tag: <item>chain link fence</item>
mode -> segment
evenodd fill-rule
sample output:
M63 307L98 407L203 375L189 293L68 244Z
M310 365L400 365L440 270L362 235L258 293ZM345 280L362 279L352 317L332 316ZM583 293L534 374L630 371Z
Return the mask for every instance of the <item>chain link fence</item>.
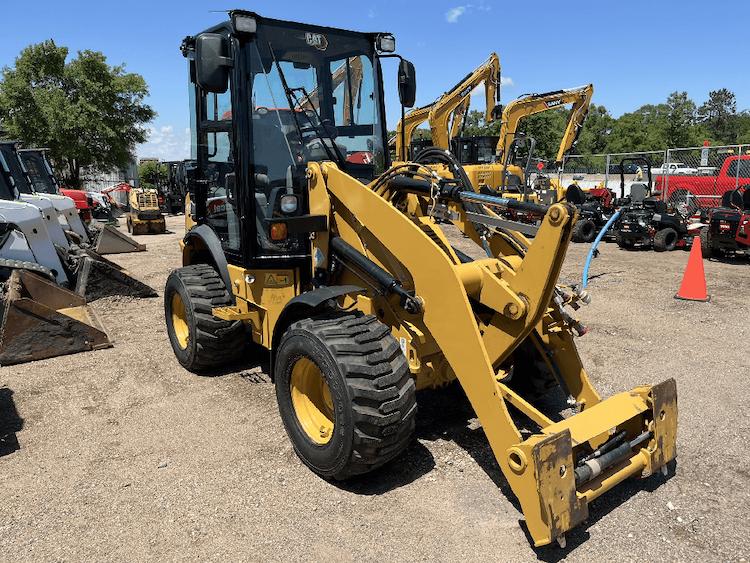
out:
M667 151L648 151L642 152L590 155L572 155L564 157L562 166L558 173L558 179L563 186L568 186L575 181L584 189L603 187L610 189L619 197L629 196L631 186L636 183L648 184L649 180L648 173L649 168L654 166L654 162L662 162L666 159Z
M699 209L719 206L723 195L728 191L750 186L750 145L730 145L732 146L680 148L667 151L665 160L656 172L655 190L659 192L665 200L674 207L687 206L693 214Z
M631 186L636 183L649 184L648 164L650 168L651 193L661 198L674 210L687 215L693 215L701 209L719 206L724 193L750 185L750 145L712 146L697 147L641 152L591 155L571 155L564 158L562 167L557 173L558 179L564 187L575 181L583 188L607 187L619 197L629 196Z

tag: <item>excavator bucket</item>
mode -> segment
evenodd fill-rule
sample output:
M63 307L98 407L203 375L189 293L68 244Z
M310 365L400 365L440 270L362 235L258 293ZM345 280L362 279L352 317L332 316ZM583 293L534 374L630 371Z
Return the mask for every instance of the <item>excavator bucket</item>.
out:
M104 225L96 239L94 247L95 252L99 255L142 251L146 251L146 245L138 243L131 238L109 225Z
M116 295L139 297L154 297L158 295L153 288L129 275L123 268L91 251L87 251L87 255L80 260L77 268L75 292L89 301L105 297Z
M15 270L7 282L7 292L3 303L2 322L0 329L0 365L9 365L74 353L111 347L111 342L96 314L87 306L85 298L26 270Z

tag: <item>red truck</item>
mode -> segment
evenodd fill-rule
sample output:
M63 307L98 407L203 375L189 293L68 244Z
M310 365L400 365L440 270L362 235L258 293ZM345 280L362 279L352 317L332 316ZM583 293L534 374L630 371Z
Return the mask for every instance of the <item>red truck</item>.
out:
M666 195L666 199L672 207L677 209L682 208L688 210L691 216L700 207L716 207L720 205L721 198L725 192L737 189L750 184L750 154L744 155L727 157L716 176L698 175L684 175L656 176L654 190Z

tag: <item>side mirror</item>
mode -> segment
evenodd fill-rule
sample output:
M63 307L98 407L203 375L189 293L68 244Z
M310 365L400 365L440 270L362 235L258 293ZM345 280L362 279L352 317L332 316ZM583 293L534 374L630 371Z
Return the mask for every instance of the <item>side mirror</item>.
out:
M410 62L402 59L399 64L398 77L398 85L399 97L401 105L407 108L411 108L415 105L416 95L416 75L414 65Z
M200 87L207 92L219 94L225 93L228 88L229 69L233 66L233 60L227 57L228 47L227 39L219 34L205 33L197 36L196 43L195 80Z

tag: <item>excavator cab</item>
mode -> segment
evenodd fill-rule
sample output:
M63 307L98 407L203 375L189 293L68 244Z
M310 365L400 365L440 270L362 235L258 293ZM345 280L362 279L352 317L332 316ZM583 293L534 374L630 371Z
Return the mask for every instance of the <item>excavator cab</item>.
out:
M431 157L441 150L450 175L419 162L391 162L385 146L386 130L381 61L396 50L392 34L363 33L264 18L252 12L231 11L229 20L184 40L181 47L190 67L193 153L197 162L191 180L196 223L182 239L183 267L171 272L164 290L165 324L176 359L188 370L207 373L250 353L246 338L268 350L280 416L296 453L307 466L324 478L343 479L381 467L406 449L416 428L416 391L459 382L474 408L501 469L521 505L535 546L564 541L566 532L587 518L589 503L627 477L647 477L675 457L676 415L675 381L638 388L603 401L591 385L572 339L587 330L566 308L587 302L581 288L561 288L557 283L577 215L575 207L564 202L548 206L476 192L461 165L446 149L424 149ZM532 242L495 213L495 209L537 214L543 218ZM487 257L475 260L454 248L438 217L454 224ZM544 412L533 401L556 389L576 414L567 418ZM413 104L416 84L413 66L401 60L398 91L404 107ZM527 416L535 430L523 435L511 415L510 406Z

